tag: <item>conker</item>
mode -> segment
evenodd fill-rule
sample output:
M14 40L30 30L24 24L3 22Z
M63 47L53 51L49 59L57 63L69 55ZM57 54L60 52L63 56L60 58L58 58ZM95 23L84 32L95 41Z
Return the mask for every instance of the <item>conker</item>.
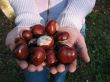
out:
M30 30L24 30L22 33L22 37L26 40L28 41L32 39L32 34Z
M14 53L16 57L17 58L21 60L24 60L31 64L35 65L36 66L40 65L45 62L46 62L47 67L51 69L52 68L51 72L54 74L58 72L59 72L59 73L64 71L65 70L65 66L63 65L70 64L75 60L77 56L77 52L75 48L70 47L62 43L63 41L68 40L70 36L68 32L64 31L66 32L60 32L57 30L61 27L60 26L57 22L56 20L50 20L47 24L45 29L45 26L38 24L32 27L31 26L31 30L23 30L23 31L20 35L20 37L16 38L15 42L16 46L14 50ZM38 70L38 69L40 70L39 68L35 68ZM34 71L36 70L32 70L30 71ZM32 67L31 65L30 69Z
M71 63L75 60L77 56L76 49L75 48L64 46L66 47L61 47L59 51L59 59L62 63L66 64L70 64Z
M61 32L57 34L57 40L60 41L64 41L68 39L69 37L69 33L67 32Z
M38 36L44 35L45 33L45 26L38 24L39 25L34 25L36 26L32 27L32 31L33 35Z
M56 20L50 20L47 25L46 30L46 31L48 35L52 35L56 33L56 32L60 27Z
M15 39L15 41L16 47L17 45L26 44L26 42L23 37L19 37Z
M37 66L41 64L45 61L46 57L46 53L44 49L41 47L36 47L36 49L35 47L32 55L33 57L32 58L33 64Z
M47 53L46 57L47 59L46 58L47 66L49 66L49 67L53 65L57 62L56 56L56 52L53 50L48 50Z
M26 60L29 54L29 49L27 44L22 44L18 46L14 49L14 53L16 57L17 58L21 60Z
M53 47L54 43L54 41L53 37L45 35L44 35L40 37L39 37L37 41L37 45L44 48L44 49L48 49Z

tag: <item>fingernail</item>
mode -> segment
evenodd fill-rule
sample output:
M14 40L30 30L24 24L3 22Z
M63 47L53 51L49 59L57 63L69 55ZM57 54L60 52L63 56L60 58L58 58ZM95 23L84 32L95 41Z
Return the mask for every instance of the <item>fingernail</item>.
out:
M36 66L32 65L30 65L29 64L28 71L33 72L37 71L36 70Z
M37 67L36 71L40 72L41 71L43 70L43 67Z
M57 70L60 74L61 73L65 71L65 65L62 64L57 66Z
M50 70L50 71L52 74L56 74L57 73L57 69L54 67L53 66Z

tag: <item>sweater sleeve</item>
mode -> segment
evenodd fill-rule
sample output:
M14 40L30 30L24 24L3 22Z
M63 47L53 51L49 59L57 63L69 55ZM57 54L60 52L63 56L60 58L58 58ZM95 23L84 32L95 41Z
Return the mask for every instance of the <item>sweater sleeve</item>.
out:
M17 28L18 26L19 28L22 27L30 27L36 24L44 24L45 23L43 19L40 15L37 9L36 1L34 0L9 0L9 1L15 12L16 16L15 23Z
M67 6L66 6L64 10L59 16L57 20L62 27L69 26L70 27L74 26L78 29L80 30L82 28L82 24L85 23L85 18L92 10L95 4L96 0L68 0Z

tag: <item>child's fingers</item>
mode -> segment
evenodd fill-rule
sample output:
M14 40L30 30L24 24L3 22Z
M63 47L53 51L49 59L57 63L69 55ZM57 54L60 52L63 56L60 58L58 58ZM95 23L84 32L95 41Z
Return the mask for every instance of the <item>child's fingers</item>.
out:
M27 69L29 72L35 72L37 68L36 67L35 65L31 64L30 64Z
M17 63L20 67L22 69L26 69L28 67L28 63L26 61L22 60L23 61L16 59Z
M62 27L64 28L60 28L59 31L61 32L65 32L65 31L69 33L69 36L68 40L62 42L62 43L67 45L71 47L74 45L72 44L75 44L78 37L79 32L80 33L76 28L68 27Z
M11 45L11 42L8 46L11 51L13 51L15 47L15 44L13 42Z
M46 65L46 63L44 62L40 65L36 66L36 71L38 71L38 72L43 70L43 69Z
M30 30L30 28L28 27L21 27L17 28L18 27L15 28L9 32L6 38L6 39L5 43L7 47L11 49L11 51L13 51L16 45L15 43L15 39L18 37L20 37L23 30Z
M51 67L50 70L51 74L57 74L58 72L56 68L57 67Z
M77 41L77 46L80 51L78 52L80 52L80 56L82 60L86 63L90 62L90 57L89 57L86 45L84 38L80 33Z
M45 66L45 65L44 61L41 65L37 66L36 66L32 64L27 64L29 63L23 60L20 60L16 59L17 63L20 67L22 69L26 69L31 72L40 71L42 71L44 66Z
M43 67L46 66L46 62L43 62L42 65Z
M65 65L63 64L59 64L57 67L57 71L60 73L64 72L65 70Z
M76 71L77 62L77 59L75 59L75 61L71 64L68 66L68 70L71 74L72 73Z
M52 67L50 68L50 72L53 74L57 74L58 72L61 73L65 71L65 65L64 64L60 64L56 67Z
M27 69L28 71L33 72L38 71L39 72L43 70L43 66L41 65L36 66L32 64L30 64Z
M15 47L15 42L14 44L15 38L15 36L18 36L14 34L12 30L11 33L10 31L6 38L6 42L5 43L8 48L11 49L12 52Z
M39 72L43 70L43 66L41 65L40 65L36 67L36 71L38 71Z

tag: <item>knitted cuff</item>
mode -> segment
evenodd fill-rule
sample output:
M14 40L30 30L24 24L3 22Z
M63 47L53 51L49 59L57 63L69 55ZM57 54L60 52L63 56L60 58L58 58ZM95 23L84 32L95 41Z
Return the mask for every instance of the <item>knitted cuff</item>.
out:
M85 22L85 18L84 18L81 16L69 14L62 13L58 18L57 21L60 25L62 27L67 27L78 28L76 29L81 30L82 26L82 24L86 23Z
M76 26L74 27L80 30L81 30L82 26L82 24L86 23L85 22L85 18L92 10L95 4L96 0L68 0L68 2L66 8L64 10L59 16L57 20L62 27L66 26L69 27L67 26L71 27Z
M10 4L11 4L16 14L16 18L15 21L16 27L30 27L36 24L45 24L44 20L43 19L40 15L37 9L36 1L34 0L10 0Z
M38 15L37 15L30 13L24 13L26 14L22 14L16 17L15 21L16 27L29 27L33 26L37 24L40 24L45 25L45 21L41 18L43 17L41 17Z

